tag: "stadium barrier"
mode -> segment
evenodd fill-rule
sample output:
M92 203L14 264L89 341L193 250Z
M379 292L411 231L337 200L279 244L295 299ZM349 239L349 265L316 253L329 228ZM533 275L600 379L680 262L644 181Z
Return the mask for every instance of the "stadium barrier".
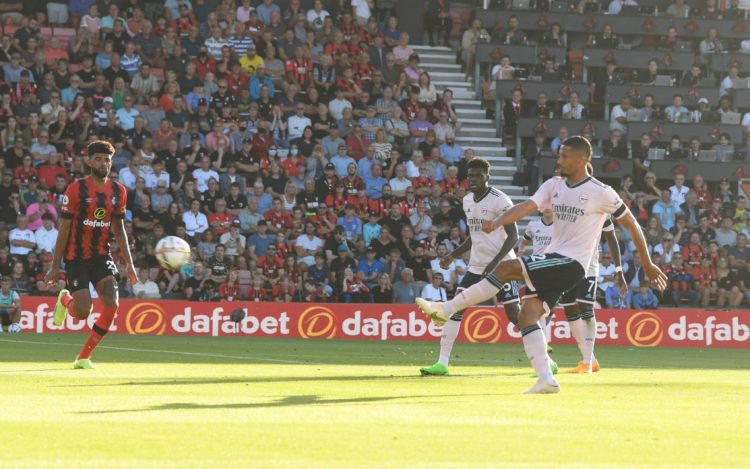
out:
M110 331L125 334L211 336L234 336L321 339L407 340L438 341L442 329L428 320L411 305L373 304L253 303L249 302L227 303L159 300L155 301L124 299ZM613 310L597 310L597 343L603 345L650 347L750 348L750 310L736 311L712 311L696 309L660 309L651 311ZM507 320L501 309L492 307L470 308L464 315L459 340L466 342L493 343L520 343L520 333ZM53 325L54 298L38 297L23 297L21 326L26 333L58 333L87 331L98 316L98 301L94 302L96 311L85 321L69 317L61 328ZM559 311L548 329L554 343L573 343L568 325ZM245 320L234 324L229 314L240 306L246 311Z

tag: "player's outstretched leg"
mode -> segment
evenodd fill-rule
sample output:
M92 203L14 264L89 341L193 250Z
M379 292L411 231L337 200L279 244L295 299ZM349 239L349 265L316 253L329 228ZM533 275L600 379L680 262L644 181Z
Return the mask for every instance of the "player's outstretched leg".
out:
M539 378L535 384L524 393L529 394L547 394L559 392L560 388L553 375L548 354L546 350L546 340L543 332L539 326L538 321L545 309L543 302L538 297L527 297L523 301L519 318L519 325L521 330L524 349Z
M416 299L416 304L422 313L428 316L437 324L444 324L456 312L461 311L492 298L503 288L503 284L512 280L523 280L521 265L517 259L502 261L497 267L494 272L475 284L455 295L453 299L445 303L428 301L420 298Z
M94 367L91 361L91 355L108 331L112 323L118 307L118 296L117 289L114 278L110 276L103 279L97 283L97 290L102 302L102 313L93 326L88 338L83 347L74 361L74 368L79 369L93 369Z

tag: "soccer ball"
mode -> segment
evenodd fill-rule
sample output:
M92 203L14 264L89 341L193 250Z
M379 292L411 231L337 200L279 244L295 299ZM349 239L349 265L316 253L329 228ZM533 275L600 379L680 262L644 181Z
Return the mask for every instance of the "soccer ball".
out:
M160 265L164 268L170 270L178 270L184 264L190 260L191 253L191 249L188 243L184 240L175 236L167 236L159 241L155 248L155 256Z

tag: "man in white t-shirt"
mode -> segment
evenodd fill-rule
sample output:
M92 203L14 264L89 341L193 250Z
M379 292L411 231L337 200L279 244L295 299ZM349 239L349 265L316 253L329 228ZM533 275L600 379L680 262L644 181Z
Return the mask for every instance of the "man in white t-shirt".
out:
M674 178L674 185L669 188L671 195L671 199L677 206L681 206L685 202L685 198L690 189L684 185L685 180L685 176L682 174L676 174Z
M371 15L371 10L374 6L374 0L351 0L351 4L354 10L354 14L356 18L356 20L361 26L365 26Z
M192 174L196 181L197 189L200 192L204 192L208 190L208 181L213 178L218 182L219 180L219 176L217 172L211 168L211 161L209 156L203 156L200 163L200 168L194 170Z
M330 16L329 12L323 9L322 0L315 0L313 4L313 8L308 11L306 17L308 24L313 28L317 30L323 27L326 17Z
M55 246L58 235L58 231L55 227L55 219L53 215L49 213L45 213L42 217L42 226L37 229L34 234L36 245L36 252L41 253L43 252L54 253Z
M545 337L538 323L543 314L549 313L563 293L573 287L584 275L599 241L606 218L610 215L627 229L641 257L646 275L656 287L663 290L666 286L667 278L651 260L646 240L636 220L613 188L591 177L589 173L592 150L590 142L585 137L575 136L565 140L560 148L558 161L562 177L555 177L546 181L529 200L512 207L497 218L482 220L482 231L489 233L542 209L551 208L555 214L552 240L544 255L508 259L499 263L493 272L477 283L461 292L448 302L439 303L416 299L418 309L437 323L445 323L456 312L487 300L501 291L506 282L523 280L527 287L518 321L525 351L540 379L526 392L531 394L559 392L559 386L552 373Z
M34 232L28 228L28 218L24 214L17 217L17 227L11 230L8 238L10 245L10 254L16 256L25 257L28 253L36 248L36 242Z
M425 285L422 290L421 297L432 301L447 301L447 294L446 290L443 286L443 281L444 279L442 274L438 272L434 272L432 276L432 282Z
M631 108L631 103L629 97L622 97L619 104L613 107L610 117L610 130L619 130L623 135L627 134L628 127L627 126L627 113Z
M335 87L335 99L331 100L328 105L331 116L338 121L343 118L343 112L345 108L352 109L352 103L344 97L344 91L345 91L343 87Z
M298 236L295 242L295 250L298 257L298 262L304 263L311 267L315 262L315 255L321 252L324 245L324 241L315 235L316 225L310 221L305 222L305 234Z
M246 244L246 237L239 232L241 224L240 219L234 219L230 226L230 230L220 236L219 241L221 244L225 246L225 256L230 258L234 262L234 258L244 252Z
M305 128L313 125L310 119L304 115L305 107L303 103L297 103L295 108L296 110L296 114L289 117L287 121L287 132L289 141L302 137Z

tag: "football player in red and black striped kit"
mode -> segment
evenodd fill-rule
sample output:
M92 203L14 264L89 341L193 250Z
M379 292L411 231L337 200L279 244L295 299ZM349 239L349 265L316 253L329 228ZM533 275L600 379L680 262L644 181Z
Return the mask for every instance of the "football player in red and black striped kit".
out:
M60 277L61 260L65 259L65 269L69 290L63 289L59 294L54 317L55 325L62 325L68 313L82 320L87 318L93 309L88 285L92 282L102 303L102 313L95 323L85 344L74 362L74 368L85 369L93 368L90 358L95 348L109 329L118 307L118 289L117 284L118 270L110 254L110 240L112 233L126 262L127 274L131 284L137 283L137 275L131 256L123 219L126 209L127 195L126 188L121 184L109 179L115 149L109 142L100 140L88 144L86 162L91 174L73 183L67 188L62 203L62 214L52 267L45 277L46 283L54 283Z

